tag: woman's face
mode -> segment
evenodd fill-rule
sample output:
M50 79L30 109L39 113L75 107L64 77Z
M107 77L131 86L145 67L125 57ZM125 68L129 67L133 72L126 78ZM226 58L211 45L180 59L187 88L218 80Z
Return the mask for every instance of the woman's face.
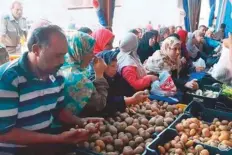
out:
M154 46L154 43L155 45L157 38L156 40L156 36L153 36L153 37L149 39L149 45L150 47Z
M94 57L94 53L90 53L85 55L82 57L81 69L82 68L86 68L89 64L93 58Z
M204 36L202 35L198 35L200 36L196 36L196 39L197 43L203 43L204 41Z
M113 46L114 36L106 45L104 49L105 50L109 50L113 49Z
M173 60L177 60L178 56L179 57L181 49L181 45L179 44L177 44L171 47L169 47L168 52L169 53L167 53L169 57Z
M109 65L108 64L106 71L105 69L105 74L110 77L114 77L116 75L118 66L117 65L117 60L112 61Z

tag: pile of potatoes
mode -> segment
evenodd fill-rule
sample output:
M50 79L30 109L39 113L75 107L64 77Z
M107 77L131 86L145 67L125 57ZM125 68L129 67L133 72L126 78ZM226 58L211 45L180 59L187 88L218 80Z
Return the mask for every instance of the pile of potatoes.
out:
M196 118L191 118L187 119L184 119L179 123L175 126L181 137L181 139L185 141L190 140L197 142L203 143L211 146L226 150L232 147L232 121L230 122L226 120L219 121L219 119L215 118L211 124L206 123Z
M109 155L121 155L119 154L127 155L131 155L142 154L144 151L146 146L153 140L151 136L155 133L159 133L169 126L182 111L182 109L178 108L174 105L168 105L168 103L154 101L152 102L146 102L133 106L127 107L124 113L118 112L112 117L105 118L105 121L99 124L99 127L95 133L96 125L92 123L86 124L85 128L89 130L94 131L90 137L88 142L84 142L81 146L94 151L98 153Z
M209 151L206 149L201 145L196 145L194 148L194 142L191 140L186 140L179 136L176 136L174 139L169 142L166 143L162 146L158 146L158 149L160 153L160 155L210 155Z

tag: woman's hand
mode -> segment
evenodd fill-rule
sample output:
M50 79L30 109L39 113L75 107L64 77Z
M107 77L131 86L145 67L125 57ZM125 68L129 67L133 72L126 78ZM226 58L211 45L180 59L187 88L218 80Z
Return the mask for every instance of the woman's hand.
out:
M157 76L153 75L147 75L144 77L149 77L150 78L152 82L158 80L159 78Z
M200 87L199 86L196 79L195 79L193 80L192 80L186 83L185 86L185 87L191 89L192 90L196 90Z
M148 97L148 96L147 92L143 91L140 91L136 93L131 97L126 97L125 99L126 105L137 104L141 102L144 102Z
M98 57L94 58L94 66L93 66L96 76L96 78L102 78L107 67L107 66L103 59L101 58L96 58Z

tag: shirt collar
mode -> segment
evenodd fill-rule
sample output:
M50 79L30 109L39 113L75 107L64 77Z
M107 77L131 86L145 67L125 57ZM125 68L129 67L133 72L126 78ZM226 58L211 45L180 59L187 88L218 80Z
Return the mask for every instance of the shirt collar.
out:
M29 52L25 52L19 59L19 63L20 67L24 70L25 74L25 77L27 77L27 79L38 80L40 80L31 70L29 66L28 53ZM53 82L55 82L56 78L56 75L49 75L49 79Z

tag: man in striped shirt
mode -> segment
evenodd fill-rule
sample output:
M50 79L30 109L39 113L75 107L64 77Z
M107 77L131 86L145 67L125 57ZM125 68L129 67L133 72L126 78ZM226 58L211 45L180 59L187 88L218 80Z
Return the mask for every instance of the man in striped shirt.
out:
M16 154L17 151L35 144L73 144L87 139L88 135L88 131L79 129L72 131L68 131L57 135L53 135L48 132L52 122L53 117L58 119L67 124L73 125L78 124L80 120L64 109L64 97L63 95L64 81L63 77L56 74L57 71L64 62L64 56L68 50L68 46L65 35L58 26L52 26L42 27L35 30L28 42L28 46L29 52L24 53L21 58L5 64L0 67L0 155Z

